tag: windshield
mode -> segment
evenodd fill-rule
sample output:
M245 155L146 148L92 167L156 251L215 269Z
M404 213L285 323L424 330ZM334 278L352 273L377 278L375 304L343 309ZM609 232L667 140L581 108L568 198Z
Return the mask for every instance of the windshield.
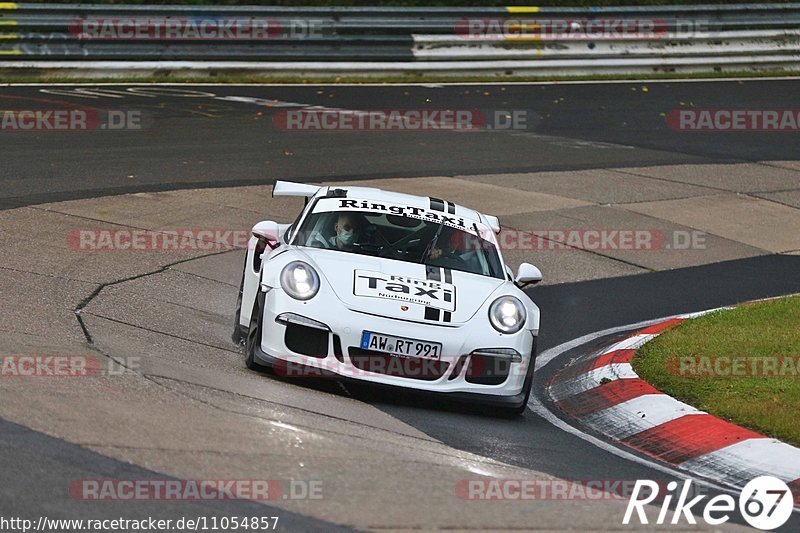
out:
M319 210L319 204L313 213L308 215L297 234L294 243L299 246L313 247L429 265L498 278L504 277L500 259L495 245L482 237L474 226L471 231L434 221L383 212L360 210Z

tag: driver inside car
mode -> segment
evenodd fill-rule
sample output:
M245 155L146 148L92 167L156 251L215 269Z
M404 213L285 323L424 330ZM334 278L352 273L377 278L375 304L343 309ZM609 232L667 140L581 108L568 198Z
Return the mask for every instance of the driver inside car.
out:
M448 268L456 268L463 267L465 263L465 258L461 256L465 250L463 250L463 243L457 242L463 240L459 238L458 233L449 228L443 228L442 232L429 252L426 264Z
M337 249L347 251L352 251L360 235L361 222L355 214L347 212L343 212L337 216L334 226L334 235L327 239L323 236L318 234L315 237L316 244L329 249Z

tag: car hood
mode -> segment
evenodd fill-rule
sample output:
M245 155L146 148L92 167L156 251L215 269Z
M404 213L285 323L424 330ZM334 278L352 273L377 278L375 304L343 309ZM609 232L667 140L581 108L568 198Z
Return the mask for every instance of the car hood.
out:
M389 259L377 258L335 251L303 248L302 252L318 270L319 274L326 280L338 298L351 310L397 319L443 325L457 325L467 322L505 280L453 270Z

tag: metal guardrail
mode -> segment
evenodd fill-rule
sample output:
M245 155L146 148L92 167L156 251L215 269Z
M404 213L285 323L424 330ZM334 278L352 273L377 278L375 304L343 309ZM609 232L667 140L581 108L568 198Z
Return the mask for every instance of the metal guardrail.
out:
M223 6L44 4L9 3L0 1L0 69L48 69L112 74L153 73L160 71L266 72L311 75L318 73L410 73L538 75L640 73L684 71L800 70L800 3L677 6L561 7L464 7L442 8Z

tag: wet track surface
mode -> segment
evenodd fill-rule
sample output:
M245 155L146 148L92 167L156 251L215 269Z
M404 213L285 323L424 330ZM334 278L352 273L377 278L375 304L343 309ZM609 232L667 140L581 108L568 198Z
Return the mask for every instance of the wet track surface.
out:
M650 319L713 308L754 299L800 292L800 258L780 256L766 256L756 258L644 275L542 287L530 290L530 294L543 311L540 352L589 333ZM407 394L404 402L379 403L380 407L390 414L455 447L516 465L539 470L569 479L606 479L623 480L650 479L669 480L673 479L645 466L621 459L555 427L530 411L525 412L523 420L488 417L479 413L465 414L463 408L454 405L449 409L430 409L423 396L409 398ZM554 373L568 362L572 351L568 351L536 376L534 391L541 391ZM375 400L374 392L362 391L360 398ZM800 523L800 519L786 525L787 531ZM605 339L597 339L593 344L600 346Z
M666 127L664 114L681 107L714 108L792 108L800 92L797 81L752 81L717 83L628 83L597 85L506 85L435 87L251 87L201 86L130 90L115 86L86 89L76 96L74 88L0 87L0 103L49 101L52 106L82 105L102 109L139 110L152 121L144 131L55 134L22 132L5 135L0 180L0 210L46 202L132 192L272 183L274 179L306 180L456 175L691 163L709 163L800 159L800 144L779 133L737 133L731 136L675 132ZM771 255L640 275L532 288L529 293L543 311L539 352L589 333L650 319L800 291L800 256ZM350 385L335 392L375 406L389 415L454 448L568 479L665 479L664 474L609 453L563 431L530 411L518 419L496 418L454 406L432 405L427 397ZM527 131L405 133L279 132L270 118L276 107L251 98L351 109L421 108L526 109L535 120ZM3 478L16 480L0 488L0 512L42 514L41 486L59 486L54 480L105 476L115 478L136 477L144 471L0 419L0 449L4 460ZM299 529L328 528L330 524L280 511L287 524ZM567 351L536 376L536 391L570 358ZM203 508L198 513L257 512L243 504ZM81 503L52 498L52 513L70 513ZM153 504L165 517L188 514L163 504ZM178 90L197 92L192 96L168 95ZM785 530L798 530L797 518Z
M800 260L794 257L766 256L751 259L629 277L541 287L528 291L543 311L540 352L588 333L671 315L713 308L738 302L800 291ZM507 462L535 468L576 479L586 475L592 479L618 476L620 471L629 471L633 478L642 477L642 468L621 461L597 461L595 448L562 432L528 412L523 425L516 420L500 420L479 416L459 416L457 406L448 412L429 411L422 418L419 409L406 409L398 405L383 405L393 415L454 446L485 455L496 456ZM557 361L537 375L536 382L541 388L559 366ZM423 397L416 400L418 407L425 407ZM542 454L543 448L557 455ZM561 362L569 360L566 352ZM531 432L531 425L536 426L536 433ZM465 425L454 424L454 418ZM666 296L664 287L671 287ZM517 444L509 448L510 441Z
M65 442L0 419L0 451L3 457L2 474L6 482L0 490L0 516L62 516L79 517L85 512L86 502L65 499L62 488L82 479L145 479L155 474L137 466L119 462L76 445ZM138 502L137 517L150 516L176 521L186 517L196 521L200 517L246 516L259 517L268 515L262 504L239 501L191 502ZM279 516L284 528L307 531L346 531L337 525L272 508L272 516ZM129 503L114 502L108 505L92 507L92 519L111 520L130 515Z
M695 311L752 299L800 291L800 257L765 256L750 259L650 274L536 288L530 292L544 313L541 342L542 351L590 332L677 313ZM371 404L395 418L452 447L513 465L538 470L564 479L581 480L623 480L650 479L669 481L672 477L647 466L620 458L558 428L529 410L521 418L500 418L464 406L433 401L429 396L348 384L345 388L323 382L319 390ZM4 459L3 476L7 481L0 493L0 510L7 515L17 514L79 516L87 503L61 497L59 489L79 479L123 479L147 477L148 470L120 462L8 422L0 421L0 447ZM153 502L139 505L135 513L176 519L185 516L264 516L263 506L237 502L201 503L197 504ZM281 511L275 511L291 530L327 530L331 524ZM124 502L92 507L92 517L128 516L131 510ZM537 375L535 391L540 391L553 373L569 361L569 350ZM297 394L303 395L309 385L297 384ZM794 518L784 529L788 532L798 525Z
M97 87L10 87L0 89L0 104L14 108L76 108L134 111L142 114L143 131L51 133L15 132L4 137L3 171L0 175L0 208L92 196L191 187L264 184L277 178L299 180L369 177L436 176L672 164L797 159L800 155L799 143L785 142L787 133L741 132L725 136L711 133L674 131L667 126L666 115L676 109L737 109L743 107L765 109L789 109L796 103L800 88L796 81L751 81L716 83L620 83L596 85L507 85L430 87L416 86L279 86ZM277 102L353 110L436 109L481 110L490 117L494 111L526 111L526 129L465 132L355 132L281 131L272 120L277 110L286 109Z

